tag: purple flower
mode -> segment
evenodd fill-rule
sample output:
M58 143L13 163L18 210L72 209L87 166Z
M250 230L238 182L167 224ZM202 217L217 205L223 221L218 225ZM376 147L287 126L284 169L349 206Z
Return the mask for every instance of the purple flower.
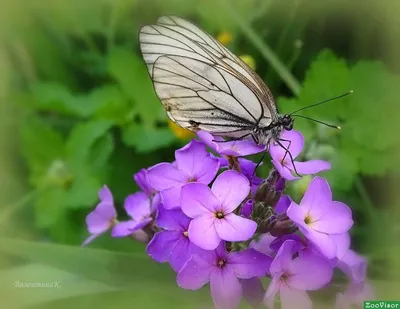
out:
M135 173L133 177L135 181L138 186L147 196L152 197L156 192L150 184L147 176L148 172L146 169L141 169L139 172Z
M155 260L162 263L168 261L173 269L178 272L189 259L194 252L201 252L202 250L190 242L188 236L188 229L191 219L188 217L179 209L166 210L160 207L156 222L157 222L158 226L164 229L163 231L156 233L147 247L147 253Z
M293 259L294 249L296 242L292 240L287 240L280 248L271 265L270 269L272 280L265 295L264 302L268 307L273 308L275 295L280 294L281 308L284 309L293 309L291 308L307 309L312 307L311 300L306 292L308 290L316 290L321 288L331 281L333 270L329 261L318 255L315 255L299 256Z
M147 176L151 185L155 190L160 191L162 201L165 208L168 209L179 207L180 193L182 186L188 183L197 182L205 184L209 184L215 177L219 169L219 160L216 158L211 156L206 150L205 145L193 139L190 143L175 152L176 161L173 163L161 163L154 166L148 170Z
M214 251L206 251L202 254L194 255L189 260L182 268L178 274L177 279L178 285L184 289L197 290L210 281L211 296L217 309L233 309L238 307L243 294L242 286L238 279L247 279L265 276L268 272L271 262L271 258L253 249L248 249L243 251L227 253L224 242L222 242Z
M250 244L250 248L252 248L267 255L271 256L275 256L276 252L276 251L271 248L271 246L272 242L277 238L267 233L260 235L258 239L256 240L252 240Z
M261 146L256 144L252 141L248 140L226 141L221 137L216 136L212 136L209 132L203 131L198 131L197 135L201 141L213 150L221 155L234 157L245 156L258 153L263 151L267 148L265 146Z
M116 211L114 205L112 193L105 184L102 189L98 193L100 202L93 211L86 216L86 220L87 228L91 236L86 239L82 245L85 246L95 239L95 238L104 233L112 227L117 221L116 216L117 216Z
M248 195L250 189L249 182L246 177L235 171L230 170L224 172L217 177L213 184L211 189L204 184L198 183L191 183L182 187L181 196L181 207L184 213L194 219L190 222L188 231L190 240L196 245L205 250L214 250L220 244L221 240L232 241L246 241L252 237L258 225L253 221L234 214L234 211Z
M285 149L278 144L274 143L275 144L271 144L269 151L271 155L273 164L282 177L288 180L292 180L300 178L293 175L294 167L289 154ZM281 141L281 144L287 148L292 156L293 160L299 155L302 150L304 146L304 138L300 132L294 130L288 131L285 130L281 135L281 139L290 141L290 145L288 141ZM299 174L315 174L321 171L328 170L332 167L328 162L320 160L309 160L311 161L302 162L294 161L296 169Z
M311 182L299 205L294 202L292 202L287 211L288 216L298 227L305 237L306 237L319 248L320 251L329 259L335 258L339 252L336 237L331 235L337 235L347 233L353 224L352 216L350 208L343 203L336 201L332 201L332 194L327 181L316 176Z
M259 186L262 182L264 180L256 176L254 172L257 165L257 164L250 160L249 160L242 158L238 158L239 165L240 171L243 175L247 177L251 184L251 190L254 194ZM228 166L228 160L225 158L220 158L220 162L221 168L227 168Z
M262 283L260 279L255 277L256 278L244 279L240 279L240 282L242 286L243 298L254 308L259 308L260 304L264 301L263 300L265 293Z
M135 232L141 229L147 225L153 220L151 216L155 210L152 206L151 200L145 193L141 192L137 192L125 198L124 207L127 213L133 220L124 221L119 223L115 225L112 231L112 237L124 237L130 235Z

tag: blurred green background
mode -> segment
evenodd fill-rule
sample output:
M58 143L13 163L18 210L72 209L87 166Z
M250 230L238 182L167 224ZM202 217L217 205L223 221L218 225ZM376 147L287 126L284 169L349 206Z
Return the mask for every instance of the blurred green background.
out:
M352 247L370 259L369 274L381 298L394 299L399 286L394 283L400 273L398 260L400 231L397 192L399 183L399 142L400 34L399 5L397 1L239 0L150 1L142 0L16 0L3 1L0 12L0 143L1 147L0 226L0 304L12 308L84 308L90 306L104 308L209 308L208 291L186 292L175 287L173 272L165 265L158 265L145 255L144 246L127 239L112 239L105 235L83 250L78 246L87 236L84 217L96 205L98 188L108 183L120 210L125 196L137 190L131 176L141 168L173 159L174 150L185 144L192 137L169 124L162 107L155 95L138 47L138 31L142 25L155 22L160 15L173 14L189 19L220 40L232 51L252 64L276 96L280 112L288 112L354 89L354 95L305 111L303 115L343 126L341 132L300 119L296 120L295 127L305 135L307 144L302 158L321 158L332 162L332 170L323 174L330 182L336 199L346 202L353 210L355 223L352 233ZM59 282L61 288L15 288L15 282ZM311 178L305 177L288 188L293 197L299 200ZM326 308L332 307L335 294L330 292ZM259 171L265 176L270 166L267 162Z

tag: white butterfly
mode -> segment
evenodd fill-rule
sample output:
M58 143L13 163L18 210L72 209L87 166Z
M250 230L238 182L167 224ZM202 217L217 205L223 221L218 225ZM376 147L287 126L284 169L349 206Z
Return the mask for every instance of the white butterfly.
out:
M238 139L251 138L260 145L268 145L272 142L278 142L282 129L291 130L293 126L293 118L289 115L279 115L272 93L257 74L242 61L216 40L193 24L176 16L165 16L158 19L156 25L146 25L140 31L140 47L154 85L155 91L165 108L170 119L182 127L193 131L204 130L216 136L225 136Z

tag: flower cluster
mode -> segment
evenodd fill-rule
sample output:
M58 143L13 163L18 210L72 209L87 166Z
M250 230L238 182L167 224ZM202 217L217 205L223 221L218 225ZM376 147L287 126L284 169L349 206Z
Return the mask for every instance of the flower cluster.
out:
M282 132L282 142L287 150L278 145L272 145L269 149L273 167L267 179L261 179L256 176L256 164L242 157L267 150L249 141L226 141L203 131L198 132L198 138L175 152L175 161L171 163L161 163L139 172L133 176L141 191L128 196L125 200L124 207L131 220L119 222L110 190L105 186L99 192L101 203L85 218L91 236L84 242L84 246L95 238L110 229L113 237L130 236L135 239L147 243L147 254L159 263L168 262L177 274L177 284L184 289L196 290L209 283L211 295L216 308L236 309L243 298L256 308L262 303L272 309L278 296L282 308L312 308L312 302L307 292L323 288L331 283L334 269L338 267L349 279L349 288L337 294L337 308L348 308L366 298L372 299L372 288L365 282L366 272L366 260L350 249L349 231L353 224L351 209L342 202L334 201L328 182L319 176L313 178L299 204L284 194L287 181L295 181L300 175L310 175L330 169L330 163L319 160L300 162L293 160L303 151L304 139L300 132L294 130Z

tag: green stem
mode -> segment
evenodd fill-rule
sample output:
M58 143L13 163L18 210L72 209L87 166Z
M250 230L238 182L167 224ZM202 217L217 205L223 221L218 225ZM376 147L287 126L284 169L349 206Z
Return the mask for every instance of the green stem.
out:
M273 51L257 34L246 21L243 20L240 16L234 9L231 4L226 2L226 0L219 0L225 5L227 10L232 16L236 21L239 26L243 32L260 52L263 56L270 64L274 70L278 73L281 78L286 84L288 87L296 96L299 95L301 88L299 81L294 77L284 64L277 56Z

